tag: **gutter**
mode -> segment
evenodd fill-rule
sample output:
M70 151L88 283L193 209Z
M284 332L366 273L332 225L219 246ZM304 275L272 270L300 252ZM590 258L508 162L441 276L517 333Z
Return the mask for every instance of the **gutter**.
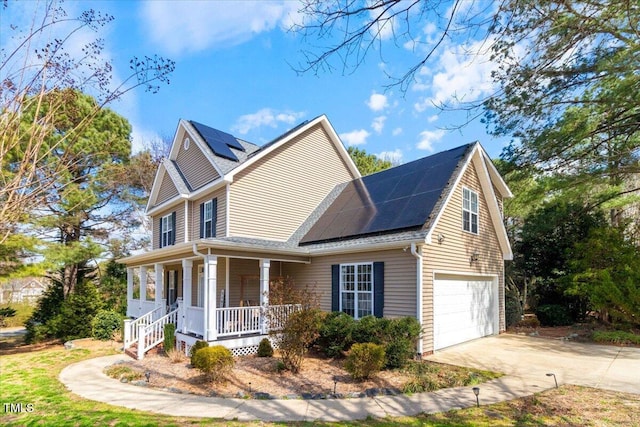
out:
M417 301L416 316L422 330L423 320L423 257L421 251L421 247L417 247L416 243L411 243L411 253L416 259L416 285ZM423 353L423 342L422 333L420 333L417 349L417 353L420 357Z

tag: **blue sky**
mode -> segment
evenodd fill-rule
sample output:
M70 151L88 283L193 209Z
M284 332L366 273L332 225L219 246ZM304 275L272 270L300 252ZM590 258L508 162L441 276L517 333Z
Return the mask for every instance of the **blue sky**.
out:
M299 3L292 1L232 2L228 1L70 1L63 4L70 16L90 7L113 15L115 20L96 34L79 34L72 42L79 46L91 37L99 36L105 40L105 55L113 59L115 81L128 75L128 63L132 56L157 55L175 60L176 68L168 86L163 85L157 95L138 90L109 106L128 119L133 127L134 147L139 148L144 141L173 136L179 119L195 120L258 144L265 143L302 121L325 113L346 145L355 145L369 152L405 162L476 140L480 141L492 157L498 156L506 141L490 138L482 124L476 121L459 130L445 130L466 121L463 112L441 112L432 104L442 102L455 103L455 99L474 100L492 91L489 74L495 66L481 56L470 57L463 55L478 42L469 39L463 44L447 40L437 56L417 73L417 80L403 93L397 88L384 88L389 82L388 74L399 75L420 58L421 48L409 42L399 46L390 38L382 41L384 62L379 52L372 52L361 66L344 74L339 67L330 72L298 74L292 67L304 60L300 50L311 47L299 35L287 31L292 21L300 18L295 14ZM10 12L0 11L0 45L8 43L6 25L27 22L40 2L11 3ZM415 34L417 40L428 41L436 32L433 23L423 22Z

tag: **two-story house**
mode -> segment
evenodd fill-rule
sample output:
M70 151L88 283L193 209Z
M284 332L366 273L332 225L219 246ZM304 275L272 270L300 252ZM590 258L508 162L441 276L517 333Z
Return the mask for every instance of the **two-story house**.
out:
M177 343L186 349L199 339L228 346L237 354L250 354L268 331L268 310L291 311L297 307L269 305L269 284L276 278L291 277L297 286L309 286L321 296L321 309L343 311L357 318L369 315L390 317L415 316L424 327L416 353L424 354L468 340L504 331L504 261L513 257L502 220L502 199L512 195L480 144L471 143L362 178L326 116L321 116L301 124L262 147L193 121L180 120L169 156L160 164L146 211L153 223L152 251L120 260L128 266L127 314L136 320L126 322L125 346L138 341L138 356L160 341L164 323L177 323Z

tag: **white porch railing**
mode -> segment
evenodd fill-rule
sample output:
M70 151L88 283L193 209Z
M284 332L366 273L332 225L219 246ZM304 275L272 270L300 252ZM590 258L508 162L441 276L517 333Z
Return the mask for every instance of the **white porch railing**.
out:
M284 325L290 314L294 312L302 309L302 304L289 304L287 305L275 305L267 307L267 317L269 321L269 330L280 330Z
M220 308L216 309L216 315L217 335L221 337L246 334L259 333L262 331L261 324L261 306L248 306L246 307L236 307Z
M124 324L124 330L123 345L124 349L129 348L134 343L138 341L138 333L140 325L148 325L159 319L164 313L164 306L155 308L134 320L125 319Z
M164 326L170 323L177 324L178 310L176 309L152 323L148 325L139 325L138 336L137 358L141 361L144 357L144 354L150 349L154 347L164 340Z
M138 318L152 311L156 311L156 302L153 300L127 299L127 316ZM166 299L162 299L161 303L161 307L165 307L166 303ZM155 320L167 313L164 312L156 316Z
M185 317L184 321L187 333L192 333L196 335L204 336L204 309L201 307L188 306L184 308L185 312Z
M270 330L280 330L290 314L301 309L301 305L277 305L264 308L259 306L216 308L215 313L217 338L257 334L265 334ZM178 300L177 332L204 336L204 311L203 307L185 306L184 301Z

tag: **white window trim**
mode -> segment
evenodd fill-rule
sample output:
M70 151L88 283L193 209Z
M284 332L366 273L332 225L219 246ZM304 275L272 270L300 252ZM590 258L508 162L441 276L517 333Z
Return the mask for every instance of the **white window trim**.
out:
M339 277L339 311L343 312L342 302L343 300L343 293L353 293L354 297L354 312L353 319L360 319L358 305L358 295L361 293L366 293L370 294L371 299L371 309L369 315L374 315L375 311L375 285L374 262L360 262L358 263L348 263L340 264ZM371 291L358 291L358 266L370 265L371 287ZM343 268L348 266L354 266L354 291L343 291Z
M162 231L160 237L160 248L172 245L171 244L169 238L168 240L169 233L174 232L174 224L172 224L172 213L165 216L161 217Z
M475 235L479 235L480 227L480 217L479 212L480 202L479 193L467 187L463 187L462 192L462 227L463 231ZM465 197L465 191L469 192L470 197L469 200L470 206L467 210L464 205ZM475 194L476 200L476 211L471 210L471 194ZM469 230L465 229L465 225L464 216L465 212L469 212ZM476 232L472 231L472 219L474 215L476 219Z
M204 238L209 238L214 237L215 233L213 219L214 215L213 210L213 200L205 201L203 209L204 210L203 217L203 232ZM207 222L211 223L211 234L209 237L207 234ZM207 218L207 207L210 206L210 216L211 217Z

